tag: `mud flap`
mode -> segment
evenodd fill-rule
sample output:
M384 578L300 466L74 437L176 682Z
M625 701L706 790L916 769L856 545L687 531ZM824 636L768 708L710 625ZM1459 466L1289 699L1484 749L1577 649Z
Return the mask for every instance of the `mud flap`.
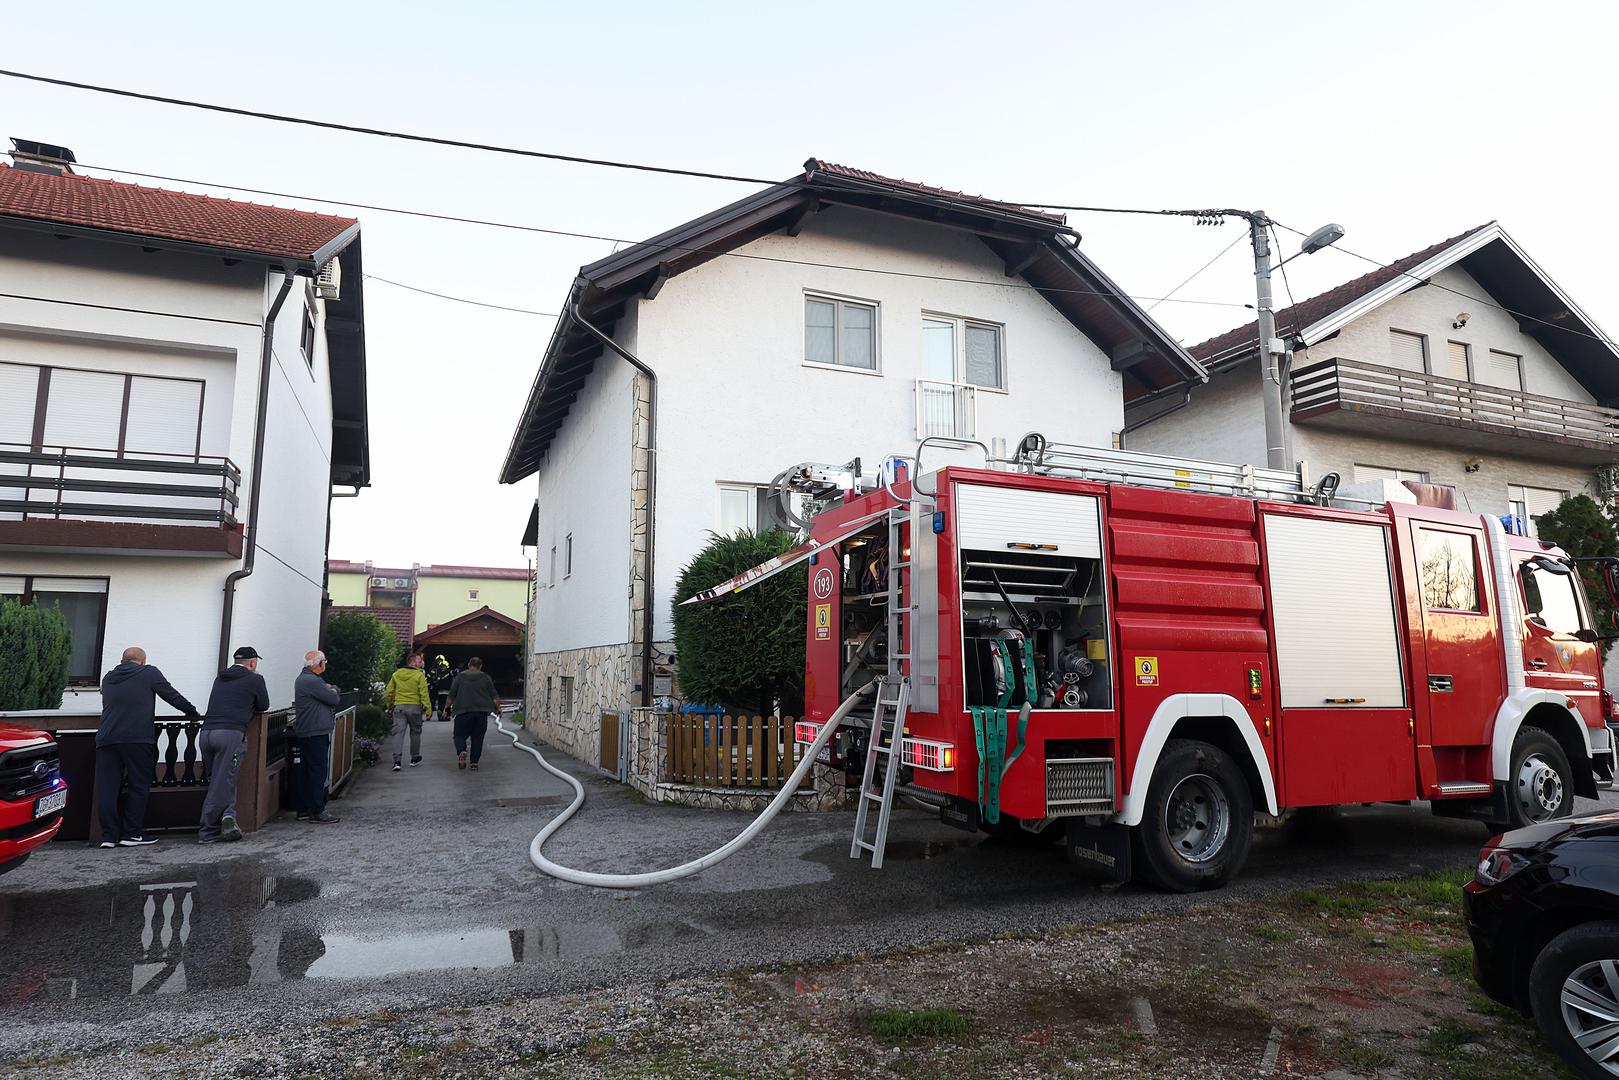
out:
M1432 813L1437 817L1459 818L1483 821L1487 823L1510 821L1509 800L1511 796L1504 781L1496 781L1490 796L1476 799L1449 799L1435 800L1430 803Z
M1129 828L1121 823L1111 822L1098 826L1088 826L1071 819L1066 825L1066 842L1068 858L1074 865L1121 883L1129 881L1131 875L1131 841Z
M977 833L980 828L979 807L972 801L951 795L940 808L940 819L942 823L971 833Z

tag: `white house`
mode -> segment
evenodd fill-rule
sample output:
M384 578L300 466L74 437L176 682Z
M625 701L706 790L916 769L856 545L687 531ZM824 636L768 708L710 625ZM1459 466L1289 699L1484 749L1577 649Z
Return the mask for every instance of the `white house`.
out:
M329 500L333 486L368 485L364 335L359 223L351 219L167 191L74 174L74 155L63 148L14 140L13 164L0 166L0 594L61 606L73 634L72 685L60 713L98 713L98 680L128 645L142 645L180 691L202 707L214 675L239 643L258 649L275 708L289 704L303 653L319 641Z
M1409 498L1402 481L1454 486L1459 507L1477 512L1530 518L1589 488L1594 469L1619 460L1619 351L1607 337L1497 223L1491 221L1277 313L1278 332L1293 349L1286 384L1287 437L1292 455L1314 477L1337 471L1343 480L1339 493ZM1265 465L1263 402L1256 329L1250 323L1192 348L1211 380L1135 401L1128 409L1130 449Z
M601 763L600 715L647 704L666 681L672 588L680 571L713 533L760 525L760 491L779 470L800 461L844 462L912 452L923 434L987 441L1038 430L1055 440L1107 447L1123 426L1125 401L1205 377L1199 365L1085 257L1061 216L810 160L801 174L581 269L565 302L501 472L505 484L538 475L538 505L526 540L538 549L536 599L532 606L528 717L536 730L585 760Z

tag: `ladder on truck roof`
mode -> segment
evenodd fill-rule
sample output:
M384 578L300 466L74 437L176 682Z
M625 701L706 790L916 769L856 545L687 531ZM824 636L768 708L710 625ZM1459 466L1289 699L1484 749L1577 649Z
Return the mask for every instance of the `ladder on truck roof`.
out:
M873 870L882 866L898 779L903 763L903 742L910 697L910 682L904 668L912 653L911 616L918 604L909 583L912 558L905 550L903 528L911 516L908 502L887 511L888 548L887 552L886 671L878 680L863 772L859 790L850 858L857 858L869 851ZM873 805L877 814L874 828L867 827Z
M1050 442L1036 432L1024 436L1011 457L989 458L989 465L1018 472L1290 502L1314 502L1332 499L1334 487L1312 488L1303 462L1295 470L1279 470L1172 456Z

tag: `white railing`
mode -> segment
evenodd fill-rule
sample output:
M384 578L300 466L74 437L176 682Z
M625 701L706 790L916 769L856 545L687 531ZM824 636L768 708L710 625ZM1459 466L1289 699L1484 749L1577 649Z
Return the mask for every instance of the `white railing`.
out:
M916 429L918 438L938 438L971 439L976 437L976 387L966 383L920 379L916 381Z

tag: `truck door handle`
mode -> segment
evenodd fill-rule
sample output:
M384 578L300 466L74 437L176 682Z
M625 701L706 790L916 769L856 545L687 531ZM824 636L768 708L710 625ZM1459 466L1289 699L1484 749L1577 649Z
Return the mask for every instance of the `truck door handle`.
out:
M1454 691L1453 677L1448 675L1429 675L1428 680L1428 685L1431 692L1449 693Z
M1538 669L1542 669L1548 666L1548 662L1544 659L1540 658L1533 658L1528 661L1528 666Z

